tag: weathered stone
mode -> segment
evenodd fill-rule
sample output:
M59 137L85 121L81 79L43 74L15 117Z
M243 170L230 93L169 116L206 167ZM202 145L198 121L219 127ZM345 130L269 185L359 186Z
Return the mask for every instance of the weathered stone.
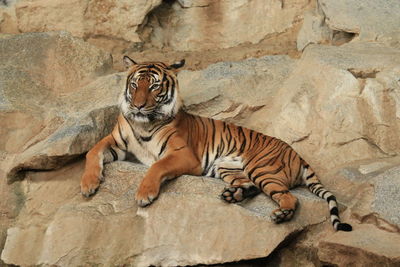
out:
M312 44L329 43L332 39L333 35L333 31L327 26L325 22L325 18L323 14L320 14L319 9L315 10L310 10L306 12L305 11L303 24L298 34L297 43L297 50L302 51L307 45Z
M339 47L312 45L307 47L301 59L291 73L278 90L271 105L265 106L248 117L242 124L261 131L267 129L269 134L280 138L295 146L307 160L307 155L313 155L312 159L326 169L351 161L396 155L400 150L400 142L398 132L399 123L398 114L400 87L398 81L400 57L400 51L380 44L364 44L350 43ZM301 145L307 142L307 149Z
M238 117L242 118L252 112L266 105L270 105L273 100L278 88L290 73L294 67L295 61L287 56L269 56L258 59L250 59L239 62L223 62L211 65L203 71L181 71L178 76L181 95L187 108L192 112L199 113L203 116L238 122Z
M338 232L331 234L320 240L318 247L318 256L322 262L333 264L340 266L385 266L392 267L399 266L400 262L400 257L399 253L400 245L400 235L397 233L391 233L377 229L373 226L366 224L361 225L357 225L356 229L350 233L342 232Z
M400 36L400 2L395 0L383 0L379 1L375 0L339 0L335 1L323 0L317 0L326 17L326 22L331 29L354 33L357 33L360 41L373 41L380 40L393 41L393 38L398 39Z
M139 26L145 22L146 15L155 7L161 3L161 0L138 0L134 1L126 0L120 1L110 0L104 1L76 0L70 1L48 0L23 0L16 3L16 14L18 22L18 26L21 32L38 32L60 30L66 30L72 33L74 36L87 38L90 37L100 37L120 39L127 41L136 42L141 41L138 34Z
M120 89L121 76L114 75L101 79L94 83L87 84L99 76L107 74L111 70L112 62L111 56L64 32L59 33L42 33L15 35L5 35L0 38L0 61L3 63L0 68L1 86L0 91L1 99L0 103L1 133L4 138L0 141L0 149L8 153L7 158L10 162L6 169L10 180L14 179L25 169L46 169L53 168L85 152L96 140L90 141L91 137L97 139L103 135L106 128L108 131L117 111L116 104ZM85 97L86 101L80 101L80 97ZM90 105L86 104L90 99Z
M293 191L302 203L294 219L287 223L277 225L270 221L269 214L277 205L264 195L260 195L239 205L225 203L219 197L225 185L221 180L216 179L185 176L166 184L158 200L146 208L137 208L134 199L134 194L145 171L145 166L126 162L117 162L105 166L106 179L95 196L87 200L79 195L79 179L82 172L82 163L73 164L57 171L29 174L24 182L27 200L15 226L9 229L5 246L0 259L7 263L24 266L45 264L49 265L72 266L83 263L103 266L116 265L149 266L169 266L219 263L267 256L289 235L301 230L307 225L318 223L326 219L328 212L326 202L319 199L305 189L300 189ZM26 238L36 241L26 243Z
M2 0L4 1L0 1L0 33L19 33L17 25L17 21L15 11L15 0Z
M205 116L230 121L282 139L297 148L307 160L307 155L318 155L311 160L327 169L348 162L379 157L396 155L400 150L400 141L397 133L400 125L398 121L400 106L400 85L398 81L400 58L400 51L381 44L352 43L337 47L315 45L309 46L301 59L297 62L287 57L277 56L247 60L237 63L220 63L213 65L202 71L182 71L179 76L181 93L189 111Z
M233 47L246 42L254 44L259 42L269 35L272 34L282 33L292 27L301 18L303 11L312 7L312 2L307 0L285 1L280 1L276 0L272 1L256 0L231 1L225 0L218 1L208 0L194 0L190 1L176 1L171 6L167 4L153 12L154 16L150 23L152 28L152 32L150 36L152 44L156 45L160 47L166 46L181 51L192 51Z

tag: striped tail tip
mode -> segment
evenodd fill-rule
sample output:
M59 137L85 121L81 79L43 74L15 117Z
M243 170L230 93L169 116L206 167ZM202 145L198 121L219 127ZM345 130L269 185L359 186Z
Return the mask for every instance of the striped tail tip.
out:
M352 226L350 224L344 223L339 223L337 226L336 230L339 231L344 231L348 232L352 231Z

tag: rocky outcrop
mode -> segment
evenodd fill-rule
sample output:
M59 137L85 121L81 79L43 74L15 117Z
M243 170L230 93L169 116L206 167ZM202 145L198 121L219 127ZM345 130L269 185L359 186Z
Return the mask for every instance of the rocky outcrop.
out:
M400 8L394 1L256 1L101 1L21 1L0 1L0 32L39 31L66 29L73 33L61 32L0 35L0 179L0 265L11 264L23 266L65 266L90 265L164 266L212 264L266 257L261 264L275 266L378 266L399 266L399 198L400 56L398 31ZM303 188L294 189L301 204L292 221L278 225L272 224L268 215L276 205L263 194L239 204L226 204L218 198L225 185L222 181L203 177L184 176L164 185L160 198L148 208L138 208L134 202L134 194L146 168L138 163L118 162L105 166L105 181L93 198L85 199L79 194L79 180L83 170L83 155L112 128L118 111L117 101L125 82L125 73L114 73L111 55L83 41L95 42L106 39L109 48L122 43L127 51L139 51L134 54L136 61L160 59L169 63L187 56L193 63L178 75L180 91L189 112L236 123L282 139L292 145L316 170L325 186L336 195L343 220L353 225L354 232L334 232L329 221L327 205ZM293 49L296 37L299 54L286 51L283 44L276 56L265 41L271 36L285 37ZM256 10L272 15L260 18ZM265 23L254 23L261 18Z
M109 130L111 126L109 120L113 118L111 114L117 115L116 105L118 92L109 88L121 81L120 76L116 75L101 78L97 83L91 83L96 77L103 76L110 72L112 65L112 59L108 54L76 38L65 32L15 35L7 35L0 38L0 59L3 64L0 68L0 75L2 82L1 93L1 133L3 137L0 143L0 150L8 152L7 159L9 165L5 164L10 182L17 177L26 169L51 169L61 165L67 161L84 153L95 142L89 143L87 137L92 136L95 140L105 133L99 129ZM77 97L86 97L90 104L77 101Z
M154 11L148 27L152 29L150 36L150 42L155 45L161 47L166 46L181 51L204 50L208 49L229 48L246 42L253 43L258 43L269 35L281 33L293 27L297 22L301 20L304 10L311 9L313 5L312 1L305 0L287 1L270 1L266 2L262 0L229 1L225 0L220 1L206 0L183 0L173 2L172 5L165 4L158 9Z
M158 200L148 208L139 208L132 199L146 168L144 166L125 162L118 162L107 165L105 172L106 180L92 199L87 200L80 196L78 186L83 167L81 163L71 165L59 171L29 174L23 185L27 200L15 226L8 229L5 247L1 255L3 261L21 266L40 265L75 266L84 262L91 265L168 266L206 264L218 263L263 257L272 252L287 236L301 231L305 226L323 221L328 214L326 203L302 189L295 192L302 204L296 215L296 219L286 224L276 225L269 218L269 214L276 205L263 194L240 205L224 203L219 197L225 185L221 180L186 176L178 179L166 185ZM26 252L22 255L18 252L22 249ZM33 242L26 243L27 238Z
M250 59L238 62L223 62L211 65L207 68L201 71L181 71L179 75L180 91L186 106L190 111L204 116L222 120L239 122L238 117L242 119L272 102L281 84L285 81L292 71L296 61L287 56L268 56L257 59Z
M318 0L316 9L307 12L304 16L304 22L297 38L297 48L302 51L308 44L317 43L327 43L335 45L340 45L352 41L377 41L386 43L392 46L399 47L400 41L400 3L397 1L378 1L370 0L366 1L358 0L340 0L338 1Z
M361 41L390 41L396 38L399 42L400 32L399 28L400 22L400 16L399 12L400 8L400 2L391 0L390 1L360 0L340 0L336 1L322 0L318 0L319 4L326 17L326 22L331 29L345 31L345 32L356 33Z
M87 0L82 1L78 0L71 1L45 0L24 0L18 2L15 7L19 30L22 32L34 32L67 30L75 36L87 38L99 36L99 37L119 39L131 42L141 42L138 33L140 25L144 23L146 16L152 9L160 4L161 0L114 1L112 0L99 2Z
M198 72L184 72L180 74L183 95L189 109L204 115L236 122L270 135L277 136L298 148L305 155L315 155L311 160L327 169L350 161L397 155L400 151L398 130L400 88L397 78L400 73L400 51L381 44L353 43L339 47L318 45L310 46L306 49L301 59L296 62L286 57L268 57L263 59L249 60L239 63L220 63Z

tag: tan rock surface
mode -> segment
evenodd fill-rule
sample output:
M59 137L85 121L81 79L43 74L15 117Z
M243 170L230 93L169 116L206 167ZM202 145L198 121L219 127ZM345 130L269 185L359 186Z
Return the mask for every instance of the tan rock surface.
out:
M0 59L2 63L0 67L0 75L2 82L0 90L1 99L0 103L1 133L0 149L5 153L10 164L6 168L11 180L17 177L21 169L47 169L56 167L58 162L63 162L86 151L90 145L85 137L92 135L97 138L103 134L94 132L89 128L94 126L108 129L110 112L114 108L114 116L116 111L115 106L116 100L110 101L114 94L116 99L119 93L111 90L113 84L118 84L121 80L117 75L97 81L101 84L86 85L95 78L110 72L112 65L112 60L110 55L64 32L58 33L42 33L15 35L5 35L0 38ZM84 96L92 102L89 106L84 102L77 101L77 96ZM82 150L83 143L89 145ZM68 138L69 146L64 142Z
M286 1L280 1L276 0L272 1L256 0L231 1L227 0L216 1L210 0L192 0L188 1L176 1L169 5L165 5L161 8L155 11L153 19L150 24L152 29L151 38L151 42L159 47L168 46L175 50L183 51L202 50L220 48L229 48L247 42L254 44L259 42L270 34L282 33L292 27L302 17L302 13L313 6L313 1L304 0Z
M257 59L250 59L238 62L223 62L211 65L207 68L201 71L181 71L178 76L182 95L186 107L192 112L217 119L230 120L234 118L236 123L238 122L237 117L245 117L264 106L272 102L277 92L277 90L290 73L294 67L296 61L287 56L268 56Z
M338 266L380 266L398 266L400 263L400 256L399 252L400 246L400 235L397 233L391 233L377 229L373 226L366 224L358 225L356 231L346 234L343 232L338 232L330 235L320 240L318 247L318 256L322 262L328 262L331 264L335 264ZM335 254L331 252L335 250Z
M370 0L339 0L335 1L323 0L318 0L319 5L325 14L327 23L331 29L355 33L359 34L358 39L362 41L386 41L390 43L399 42L400 32L400 2L393 0L384 1Z
M13 264L28 266L124 265L128 266L210 264L263 257L260 266L399 266L399 150L400 86L399 5L397 1L324 0L314 1L221 1L199 0L162 1L94 1L2 0L0 4L0 32L67 30L73 33L42 33L0 36L0 165L0 265ZM188 59L187 70L179 74L182 95L190 112L237 123L280 138L290 143L314 166L326 187L337 196L343 220L352 224L354 231L350 233L335 233L326 219L328 213L326 204L304 189L293 190L300 200L300 207L292 222L279 225L272 224L268 217L275 204L262 194L239 205L229 205L218 199L224 185L220 180L185 176L165 185L161 197L151 207L139 209L133 201L135 191L146 167L122 161L108 165L105 171L106 179L97 195L87 201L79 195L79 181L83 168L82 155L112 127L117 110L116 103L125 79L124 73L111 74L111 56L72 36L79 36L116 54L129 53L138 61L161 60L168 62L183 58ZM281 55L241 60L271 54L297 55L295 39L299 50L304 50L300 60ZM8 185L5 177L11 168L10 182L26 173L26 179Z
M108 38L121 39L126 41L137 42L141 41L137 32L140 25L144 23L146 15L155 7L161 3L161 0L141 0L131 1L127 0L119 1L109 0L105 1L75 0L71 1L47 0L23 0L16 3L16 15L20 32L36 32L64 30L71 32L74 36L87 38L98 36Z
M308 47L293 71L279 89L274 102L251 115L244 123L256 129L268 129L268 133L279 137L293 145L300 151L311 155L327 169L348 162L385 156L392 156L399 153L398 112L400 85L396 78L399 74L400 51L380 44L358 44L354 43L337 47L312 45ZM307 143L307 151L303 150L302 139Z
M145 170L144 166L126 162L118 162L107 165L105 172L106 180L93 198L86 200L79 194L79 179L82 172L82 163L78 162L57 171L42 173L30 173L23 182L24 194L26 201L15 225L8 230L6 243L1 258L4 262L21 266L40 265L74 266L84 263L105 266L127 264L131 266L169 266L219 263L267 256L290 234L302 230L306 225L318 223L325 219L328 213L326 203L303 189L294 191L302 203L294 220L278 226L269 220L269 213L275 208L275 204L265 196L261 195L240 205L231 205L222 201L219 196L224 187L224 183L218 179L184 176L166 185L159 199L148 208L138 208L133 199L139 182ZM30 240L36 242L26 242L26 237ZM23 254L18 253L23 250Z

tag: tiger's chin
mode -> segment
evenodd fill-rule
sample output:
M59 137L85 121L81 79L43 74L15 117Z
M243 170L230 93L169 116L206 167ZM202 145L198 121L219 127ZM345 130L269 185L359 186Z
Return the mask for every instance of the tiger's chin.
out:
M124 112L125 119L126 118L137 123L142 123L146 124L149 123L153 123L162 121L166 121L170 119L171 117L170 115L164 114L157 114L151 113L147 114L139 113L128 112L126 113Z

